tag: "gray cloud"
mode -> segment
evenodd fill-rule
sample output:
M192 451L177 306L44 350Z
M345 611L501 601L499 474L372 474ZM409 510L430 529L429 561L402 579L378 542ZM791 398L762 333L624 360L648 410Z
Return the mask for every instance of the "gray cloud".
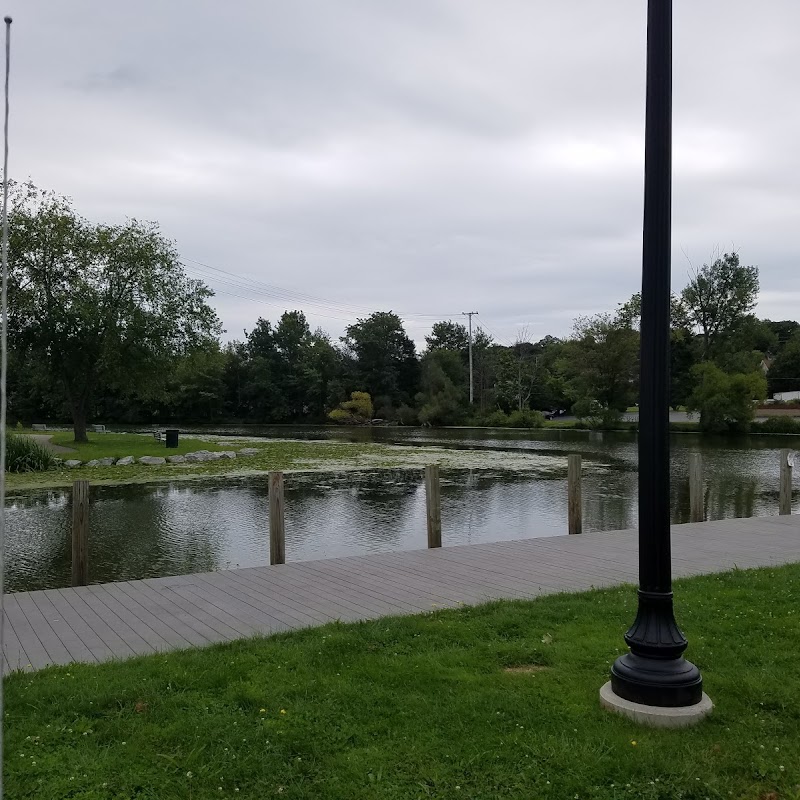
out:
M444 0L378 4L364 0L231 3L225 6L191 0L121 4L90 0L12 0L14 54L11 161L13 174L72 195L83 214L108 220L132 216L158 220L186 257L245 276L245 283L186 262L218 290L217 303L230 335L238 335L260 316L276 317L300 293L322 300L305 306L311 321L339 336L347 322L375 307L407 313L408 328L419 342L435 318L411 314L442 315L475 309L501 338L513 339L519 326L529 325L533 335L568 333L573 316L612 309L639 287L641 240L645 22L644 3ZM675 6L674 286L684 285L690 260L702 264L716 247L737 246L744 260L761 267L763 316L797 319L800 300L796 239L800 209L800 107L793 101L800 76L800 7L792 0L773 0L766 8L739 0L724 4L701 0ZM264 293L247 279L285 288L292 293Z
M146 77L142 73L127 65L121 65L105 71L91 72L81 79L65 81L65 85L70 88L88 91L113 91L141 87L147 83Z

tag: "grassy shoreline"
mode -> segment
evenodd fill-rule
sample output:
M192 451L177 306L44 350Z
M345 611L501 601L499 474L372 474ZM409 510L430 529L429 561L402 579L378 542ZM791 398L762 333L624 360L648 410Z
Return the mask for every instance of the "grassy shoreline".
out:
M179 449L167 451L163 443L146 434L122 433L90 434L90 444L75 445L70 431L48 431L43 435L51 435L53 444L73 448L73 452L57 453L62 460L78 459L83 461L111 456L178 455L202 449L213 451L240 450L244 447L256 447L258 453L227 460L181 464L78 467L70 469L65 466L41 472L11 473L7 474L7 488L10 495L52 488L70 487L74 480L85 479L96 485L117 485L175 481L187 481L211 477L220 479L264 475L271 470L290 472L350 471L374 469L422 469L427 463L436 463L445 468L487 468L530 469L552 474L560 469L548 456L536 453L457 449L439 445L419 446L373 442L348 442L336 439L303 440L295 439L265 439L227 434L198 434L181 436ZM538 429L452 427L458 430L533 432ZM672 423L672 433L696 433L696 423ZM789 437L794 434L754 431L748 435ZM587 430L575 428L573 423L547 423L551 428L560 425L567 430ZM635 422L622 430L635 433Z
M379 469L420 470L427 464L436 463L445 468L497 468L535 470L543 475L565 473L567 466L554 464L552 457L534 452L509 453L504 451L451 449L436 446L422 447L374 443L355 443L332 440L251 440L243 438L233 444L228 437L206 436L202 439L181 438L182 453L202 449L221 451L253 447L259 452L234 459L182 464L77 467L71 468L62 467L42 472L10 473L6 476L8 496L44 489L68 487L77 479L89 480L93 485L117 485L174 481L187 481L208 478L228 479L264 475L273 470L292 472L351 471ZM164 455L178 451L165 451L163 445L150 437L134 434L116 435L124 440L117 456L129 455L138 449L137 455ZM109 454L117 445L112 444L113 434L97 434L94 438L106 437L105 444L80 446L74 457L82 459L87 452L96 458L100 449ZM64 444L68 434L63 434L55 443ZM74 456L60 453L65 460ZM141 440L133 445L134 436Z
M273 637L95 666L78 665L10 675L6 682L6 792L15 798L68 797L96 800L229 797L358 800L415 798L635 800L798 800L800 792L800 620L796 605L800 564L687 579L676 583L677 614L690 640L689 657L700 666L716 711L697 728L680 731L646 729L600 709L597 694L623 644L622 634L634 616L635 594L631 587L562 595L348 625L334 624Z

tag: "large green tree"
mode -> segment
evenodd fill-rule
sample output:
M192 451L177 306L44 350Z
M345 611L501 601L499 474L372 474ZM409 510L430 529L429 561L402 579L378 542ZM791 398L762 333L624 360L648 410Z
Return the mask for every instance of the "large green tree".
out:
M771 393L800 390L800 329L798 329L778 354L771 366L768 373L769 387Z
M224 374L226 359L217 341L212 340L205 345L189 352L179 359L167 382L166 397L166 409L169 416L176 420L210 422L219 417L224 405Z
M527 341L527 327L518 333L514 346L505 349L499 354L497 365L496 394L499 407L507 412L515 410L520 411L531 408L531 400L537 380L541 379L538 369L539 357L535 345Z
M425 337L428 350L449 350L466 353L469 343L469 335L466 326L462 324L449 320L433 323L431 334Z
M620 325L608 313L576 320L572 337L564 346L558 367L567 379L575 413L581 416L597 416L607 423L619 417L637 396L638 376L639 334L627 325Z
M133 220L121 225L94 224L77 214L67 199L29 184L14 187L9 216L9 339L13 348L40 363L52 384L62 387L73 421L75 441L85 442L87 419L98 385L119 396L160 392L175 357L196 348L220 332L217 316L207 302L213 293L200 282L187 277L172 242L163 237L156 224Z
M419 418L424 424L441 425L455 424L461 421L465 413L467 397L467 388L466 371L459 352L448 349L428 351L422 359L422 373L421 380L422 390L416 398L420 407Z
M241 402L248 416L260 422L280 421L280 417L276 415L275 409L283 407L278 384L280 364L274 337L273 326L269 320L259 318L251 331L245 331L246 341L243 348L243 365L241 381Z
M417 392L419 373L419 364L416 355L414 342L406 335L401 318L391 312L376 312L365 319L359 319L355 324L348 326L342 341L352 361L357 388L367 391L373 399L378 415L391 417L402 404L410 404Z
M756 305L759 288L758 267L742 265L738 253L732 252L715 259L711 264L704 264L694 275L681 294L690 324L699 331L702 337L702 360L714 358L724 336L731 334Z
M237 378L241 397L250 413L261 421L281 422L296 421L309 418L319 420L324 418L331 385L340 370L340 355L323 331L311 331L302 311L285 311L275 326L261 317L247 335L242 353L244 360ZM330 404L334 405L341 399L337 396Z
M700 412L700 428L706 432L747 431L752 423L755 411L755 402L765 399L767 386L765 376L759 371L747 373L727 373L712 362L704 362L694 366L695 387L687 402L688 409Z

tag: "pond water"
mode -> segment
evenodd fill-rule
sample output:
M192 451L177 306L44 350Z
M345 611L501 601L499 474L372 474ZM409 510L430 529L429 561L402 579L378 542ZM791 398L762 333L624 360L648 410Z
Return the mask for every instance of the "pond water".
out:
M495 430L357 428L217 428L215 432L280 438L339 439L493 451L492 469L442 470L443 545L566 534L566 455L580 452L584 465L583 492L584 530L617 530L636 526L637 455L635 433L550 430L528 432ZM255 477L92 488L90 518L90 575L93 583L267 564L269 556L266 478ZM426 543L424 482L420 471L376 470L363 472L289 474L286 479L286 558L293 561L424 547ZM688 456L691 451L703 452L706 478L706 507L708 519L775 514L778 506L779 449L800 449L798 437L759 436L718 439L678 433L672 437L671 474L672 521L688 521ZM6 591L69 586L70 575L70 491L53 489L14 496L7 501ZM523 449L546 457L547 469L519 471L497 468L499 454ZM800 490L794 493L794 512L800 512Z

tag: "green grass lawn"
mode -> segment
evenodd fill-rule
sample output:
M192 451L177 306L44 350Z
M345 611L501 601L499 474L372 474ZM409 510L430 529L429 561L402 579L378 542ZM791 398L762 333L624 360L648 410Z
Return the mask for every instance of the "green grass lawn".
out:
M74 458L83 461L108 457L140 456L162 456L184 454L204 449L214 451L229 449L220 447L211 442L180 436L178 448L166 448L164 440L159 441L150 434L122 433L88 434L89 442L81 444L74 442L73 432L55 432L50 440L54 444L74 449L76 454L60 454L64 458Z
M597 693L622 645L622 633L634 616L635 594L630 587L389 619L354 625L335 625L258 640L107 665L54 668L35 674L14 674L6 682L6 797L13 798L292 798L355 800L378 798L510 798L688 800L798 800L800 788L800 564L782 568L730 573L678 582L678 615L690 640L690 656L700 666L716 708L711 717L692 730L666 731L643 728L600 709Z

